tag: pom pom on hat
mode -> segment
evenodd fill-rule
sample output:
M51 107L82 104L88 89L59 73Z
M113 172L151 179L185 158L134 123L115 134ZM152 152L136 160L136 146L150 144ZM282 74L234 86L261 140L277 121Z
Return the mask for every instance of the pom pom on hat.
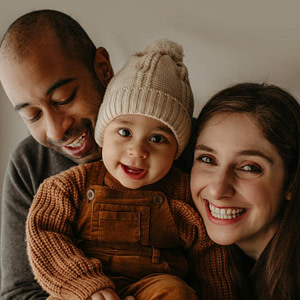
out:
M133 114L146 116L159 120L171 129L177 141L178 146L176 157L177 159L187 144L190 136L193 110L194 104L186 66L182 63L183 55L183 50L182 46L170 40L165 39L156 41L147 46L143 52L139 52L129 58L129 59L122 69L112 78L106 90L103 101L99 111L98 118L95 129L95 139L99 146L102 147L104 131L107 126L112 120L121 115Z
M144 51L137 54L138 55L145 55L153 53L156 53L162 55L167 55L171 57L175 62L182 62L183 60L183 47L179 44L173 41L166 39L162 39L154 42L147 46Z

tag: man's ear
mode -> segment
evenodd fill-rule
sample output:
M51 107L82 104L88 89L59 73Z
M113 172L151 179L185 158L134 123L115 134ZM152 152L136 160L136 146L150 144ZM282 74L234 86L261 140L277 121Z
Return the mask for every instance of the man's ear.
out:
M94 60L94 69L98 79L103 85L106 88L110 80L113 76L114 74L113 69L110 62L109 55L106 49L102 47L99 47L96 51L95 57Z

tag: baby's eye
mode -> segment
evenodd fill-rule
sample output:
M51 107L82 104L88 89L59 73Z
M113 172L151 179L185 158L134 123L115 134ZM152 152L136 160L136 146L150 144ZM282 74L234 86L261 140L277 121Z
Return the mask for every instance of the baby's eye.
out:
M131 136L131 134L130 130L123 128L122 128L118 130L118 134L123 137L127 137Z
M162 143L167 141L167 140L164 136L160 135L154 135L150 137L150 141L156 143Z

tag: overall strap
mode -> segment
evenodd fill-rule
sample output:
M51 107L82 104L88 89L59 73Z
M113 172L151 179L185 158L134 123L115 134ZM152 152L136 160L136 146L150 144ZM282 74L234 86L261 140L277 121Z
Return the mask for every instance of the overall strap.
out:
M87 175L87 186L86 184L87 190L90 185L103 185L104 183L104 178L106 171L106 169L104 165L102 159L101 161L93 162L86 165L88 177Z

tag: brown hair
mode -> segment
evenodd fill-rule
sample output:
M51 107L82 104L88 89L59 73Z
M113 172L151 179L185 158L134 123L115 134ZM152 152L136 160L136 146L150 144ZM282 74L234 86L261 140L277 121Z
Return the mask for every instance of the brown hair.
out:
M284 161L285 169L285 191L290 191L291 196L289 201L285 200L280 212L281 222L272 242L272 247L269 252L262 277L264 282L264 288L268 297L282 299L294 299L295 293L299 293L300 281L300 230L299 226L300 210L300 106L296 99L290 94L277 86L264 84L248 83L241 83L221 91L211 98L202 110L197 120L197 136L208 120L213 116L221 112L230 112L251 113L268 141L275 146L278 152Z

